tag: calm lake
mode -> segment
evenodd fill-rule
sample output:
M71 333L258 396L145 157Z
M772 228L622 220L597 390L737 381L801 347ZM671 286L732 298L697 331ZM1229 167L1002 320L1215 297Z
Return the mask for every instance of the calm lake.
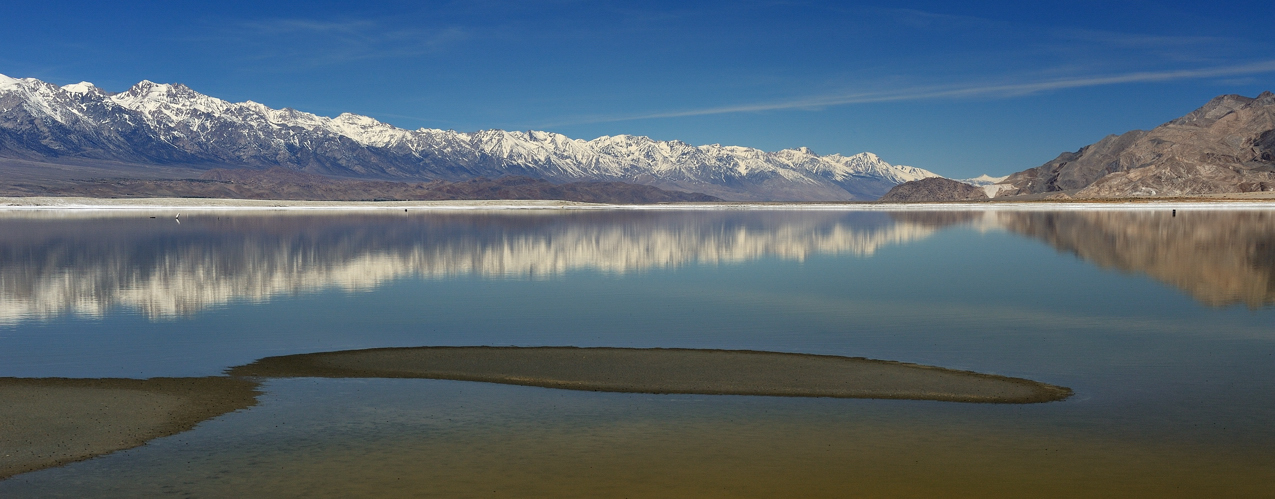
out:
M0 480L0 497L135 497L189 495L205 497L352 496L485 497L1080 496L1271 497L1275 491L1275 211L1165 210L887 212L747 210L588 210L354 212L216 211L181 213L58 211L0 211L0 377L131 378L216 376L264 357L382 347L453 346L573 346L750 350L866 357L1015 377L1071 388L1075 395L1060 402L992 404L932 401L593 392L451 380L305 377L266 379L255 406L207 420L194 429L109 455Z

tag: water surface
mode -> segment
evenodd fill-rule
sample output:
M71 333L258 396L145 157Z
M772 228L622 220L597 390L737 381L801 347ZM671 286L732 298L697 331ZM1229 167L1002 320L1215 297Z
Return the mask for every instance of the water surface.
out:
M740 349L875 358L1030 379L1075 390L1066 401L1016 406L917 401L600 393L441 380L296 378L265 381L259 404L137 448L0 482L2 496L290 495L619 496L932 495L1228 495L1267 496L1275 479L1275 336L1275 212L1159 211L910 213L744 211L453 213L183 213L182 220L130 212L11 212L0 218L0 377L211 377L263 357L361 348L482 345Z

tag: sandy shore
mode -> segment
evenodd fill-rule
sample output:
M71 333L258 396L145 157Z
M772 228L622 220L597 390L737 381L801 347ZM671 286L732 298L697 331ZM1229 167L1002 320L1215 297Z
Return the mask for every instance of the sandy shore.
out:
M149 440L189 430L202 421L255 404L257 384L249 380L220 377L202 378L157 378L144 380L124 379L0 378L0 480L25 472L56 466L142 445Z
M673 393L930 400L993 403L1031 403L1061 400L1071 395L1071 390L1029 380L895 362L833 356L747 351L666 349L543 347L423 347L360 350L272 357L229 370L230 375L265 377L350 377L422 378L477 381L578 390L648 393Z

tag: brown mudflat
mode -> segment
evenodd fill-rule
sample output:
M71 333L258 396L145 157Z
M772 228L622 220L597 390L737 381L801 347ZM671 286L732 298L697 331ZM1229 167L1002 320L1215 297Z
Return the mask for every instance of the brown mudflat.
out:
M56 466L142 445L149 440L189 430L202 421L255 404L257 383L251 380L217 377L200 378L106 379L26 378L0 378L0 479L26 472Z
M270 357L227 371L234 376L272 377L391 378L421 378L476 381L590 391L896 399L994 403L1033 403L1060 400L1072 395L1070 389L1028 380L897 362L835 356L726 350L538 347L423 347L358 350Z

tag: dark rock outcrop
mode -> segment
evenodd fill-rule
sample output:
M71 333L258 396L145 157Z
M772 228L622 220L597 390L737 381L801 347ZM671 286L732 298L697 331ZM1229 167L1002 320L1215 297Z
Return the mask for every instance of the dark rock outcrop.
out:
M944 178L928 178L907 182L896 186L877 201L882 202L921 202L964 201L987 201L988 197L982 188Z

